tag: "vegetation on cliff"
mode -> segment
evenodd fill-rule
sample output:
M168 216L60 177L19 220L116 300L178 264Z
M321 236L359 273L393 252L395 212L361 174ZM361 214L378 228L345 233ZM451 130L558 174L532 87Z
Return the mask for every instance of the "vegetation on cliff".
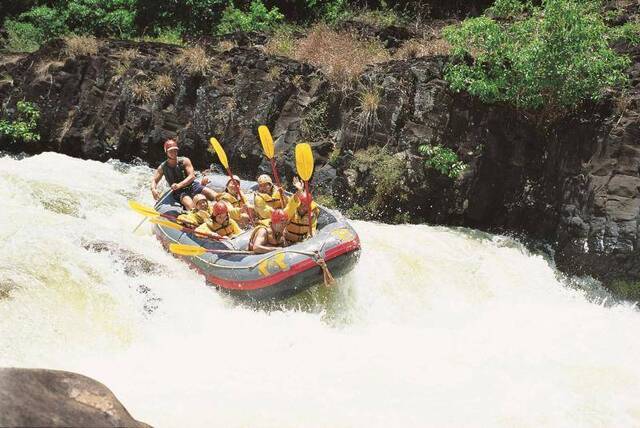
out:
M482 16L468 19L456 26L449 27L444 30L444 36L452 46L452 55L456 61L448 68L446 77L454 90L465 90L486 102L505 102L524 109L544 109L550 113L578 107L582 101L599 99L606 88L627 85L627 77L625 71L631 60L611 49L612 43L621 37L633 38L638 30L628 24L624 29L608 27L600 2L571 0L545 0L539 6L527 0L498 0Z

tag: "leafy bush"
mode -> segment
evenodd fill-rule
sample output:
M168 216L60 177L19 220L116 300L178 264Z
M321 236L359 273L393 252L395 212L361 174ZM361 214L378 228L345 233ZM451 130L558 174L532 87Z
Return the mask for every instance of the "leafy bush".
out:
M532 4L527 0L496 0L494 4L487 10L487 13L492 16L499 18L504 18L513 17L521 14L527 11L531 10Z
M179 25L174 28L160 28L154 29L150 35L146 35L135 39L141 41L150 42L154 42L177 45L181 46L185 44L183 37L184 29Z
M134 23L136 0L70 0L67 5L67 11L68 15L67 24L72 31L87 34L92 34L99 37L107 36L130 37L135 33L135 27Z
M277 7L268 10L261 0L252 0L248 10L245 12L235 6L232 0L223 12L221 20L217 28L218 34L224 34L239 31L263 31L271 28L282 21L285 17L279 11Z
M139 30L144 34L153 33L153 28L158 26L163 27L170 25L184 29L184 34L195 35L210 34L219 22L222 11L228 4L230 0L136 0L136 23Z
M33 103L25 101L19 101L17 104L17 110L12 122L6 119L0 119L0 135L8 137L10 141L15 142L22 141L27 142L40 141L40 136L37 132L38 121L40 116L39 110Z
M42 32L43 37L43 41L65 34L68 30L66 23L67 17L66 12L53 8L45 6L38 6L40 7L35 7L26 12L19 15L18 18L19 21L31 24Z
M618 27L614 27L613 32L613 36L614 40L624 40L634 45L640 44L640 23L636 22L628 22Z
M459 159L455 151L440 145L423 145L419 147L419 152L426 156L425 163L425 167L433 169L450 178L455 179L466 169L467 165L461 161Z
M44 35L42 31L31 24L7 19L5 22L4 27L8 35L5 49L10 52L32 52L36 51L44 40Z
M629 65L629 59L614 52L609 45L613 32L605 23L593 1L563 0L545 0L540 7L531 6L531 13L521 19L499 22L487 16L468 19L458 26L445 28L443 34L451 46L455 62L446 69L446 77L454 90L465 90L487 102L507 102L521 108L539 109L544 106L552 111L573 108L586 99L598 99L606 87L625 84L627 80L624 70Z

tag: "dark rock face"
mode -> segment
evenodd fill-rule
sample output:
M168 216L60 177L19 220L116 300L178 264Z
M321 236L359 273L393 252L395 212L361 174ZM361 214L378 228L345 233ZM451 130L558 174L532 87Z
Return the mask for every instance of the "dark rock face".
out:
M149 427L149 425L134 420L110 390L100 383L87 377L70 372L36 369L0 368L0 426L10 427Z
M640 153L640 51L626 47L635 61L629 71L633 84L627 95L614 102L614 96L559 121L541 126L534 118L505 106L483 104L467 95L452 93L443 79L446 57L431 57L389 62L367 70L352 91L339 91L316 68L292 60L265 54L260 36L234 37L235 49L207 49L213 67L203 75L189 73L171 64L180 47L149 43L105 42L97 55L61 59L61 41L51 43L36 54L0 66L0 74L11 75L13 82L0 85L0 97L8 111L22 98L35 102L42 109L41 144L16 147L0 142L0 149L35 151L52 150L84 158L103 160L113 157L126 161L143 160L155 167L163 158L162 143L165 138L178 136L182 151L200 170L218 162L208 147L209 136L216 136L225 147L233 170L248 178L270 171L257 138L257 126L267 124L274 135L279 169L286 182L295 174L294 145L302 140L311 141L316 159L315 190L333 196L338 206L355 216L386 221L406 221L461 225L548 241L555 250L558 267L570 273L591 274L606 281L617 279L639 279ZM425 144L448 146L469 166L460 178L454 181L425 166L418 147ZM170 75L174 86L164 93L154 90L144 99L135 96L134 84L151 84L160 73ZM123 52L135 48L137 55L123 72Z

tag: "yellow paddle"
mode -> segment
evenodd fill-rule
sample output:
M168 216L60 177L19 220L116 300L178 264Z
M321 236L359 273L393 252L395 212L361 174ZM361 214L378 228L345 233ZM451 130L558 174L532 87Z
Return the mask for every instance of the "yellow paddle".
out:
M274 178L278 187L280 196L282 203L283 209L286 202L281 184L279 175L277 171L275 159L275 150L273 140L270 132L267 126L263 125L258 127L258 131L263 150L266 156L270 161Z
M134 200L129 200L128 203L131 209L145 216L151 217L152 216L158 216L161 214L153 208L142 204Z
M135 233L140 226L146 221L147 217L147 215L143 214L143 213L132 206L132 202L136 202L134 201L129 201L129 204L131 208L137 211L145 216L138 225L134 228L133 233ZM165 200L172 193L169 189L159 200L159 202L161 202ZM143 206L145 209L148 208ZM158 215L160 214L155 214Z
M233 175L228 163L227 157L225 152L221 145L215 137L210 137L210 143L217 155L221 163L225 168L228 174L231 181L236 181L233 177ZM248 207L244 198L244 196L240 188L240 183L236 183L238 186L238 190L240 198L244 206ZM253 216L250 210L247 210L251 222L253 225Z
M311 210L311 195L308 182L312 176L314 165L314 160L310 145L307 143L300 143L302 144L297 144L295 150L296 166L298 174L304 182L306 192L309 196L308 208L309 220L309 230L310 236L313 236L312 223L312 218L313 214Z
M177 244L173 243L169 245L169 249L172 253L185 256L191 256L193 257L202 255L206 253L238 254L255 254L248 251L226 250L212 249L208 249L203 247L183 244Z

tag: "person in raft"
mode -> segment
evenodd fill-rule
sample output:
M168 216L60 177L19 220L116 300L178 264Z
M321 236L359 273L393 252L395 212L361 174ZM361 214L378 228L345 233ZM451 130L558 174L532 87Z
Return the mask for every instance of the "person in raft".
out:
M164 176L176 197L187 210L192 210L194 207L193 197L198 194L202 193L210 200L215 200L217 194L211 189L205 187L208 182L208 178L204 177L200 182L195 181L195 172L192 163L188 157L178 157L178 145L175 140L169 139L164 144L164 148L167 158L157 169L152 180L151 187L151 191L155 200L158 200L160 195L157 189L157 185Z
M254 229L250 238L248 246L248 250L260 254L273 251L279 248L288 246L284 234L284 230L288 220L286 213L281 209L276 209L271 212L270 219L260 220Z
M195 233L215 239L227 239L232 238L240 234L241 230L236 222L230 218L227 203L218 200L213 206L213 207L210 219L199 226L195 229Z
M317 222L319 214L319 207L312 199L311 195L304 191L302 182L295 176L293 183L297 190L296 194L288 201L285 213L289 220L285 229L285 238L288 243L295 243L300 242L316 232ZM311 207L312 217L311 232L309 228L309 202Z
M286 197L284 203L280 194L280 189L275 187L270 176L266 174L262 174L257 178L258 186L258 190L254 195L254 208L259 219L270 219L272 212L276 209L283 209L286 204Z
M195 228L209 220L212 213L212 208L209 204L207 198L201 193L194 196L193 200L195 207L186 213L179 215L176 220L178 223L188 227Z
M237 222L240 226L245 227L250 224L251 217L248 211L253 210L253 207L244 204L243 201L247 200L240 188L240 178L235 174L232 181L231 177L226 183L225 192L218 194L216 198L217 201L225 202L228 206L230 218Z

